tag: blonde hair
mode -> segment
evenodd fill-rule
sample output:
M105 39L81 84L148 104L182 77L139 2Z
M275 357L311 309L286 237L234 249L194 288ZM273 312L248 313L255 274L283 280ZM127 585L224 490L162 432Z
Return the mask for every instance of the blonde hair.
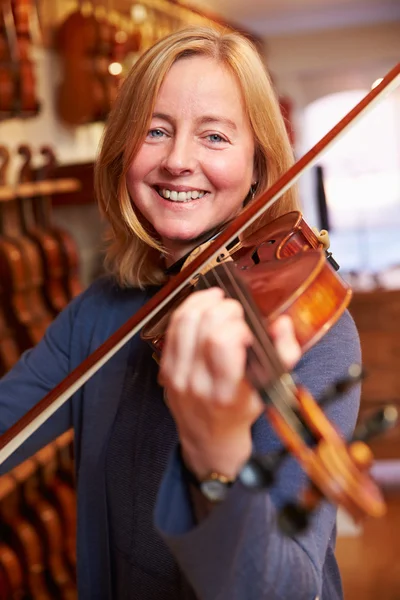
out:
M271 81L256 49L248 39L235 32L205 27L196 27L178 31L160 40L140 57L126 78L107 121L100 151L95 168L95 191L100 208L110 225L105 265L117 278L120 285L141 287L163 283L166 279L161 258L162 247L153 228L135 209L127 189L126 176L132 161L142 145L150 125L155 102L161 85L171 66L179 59L194 55L203 55L221 62L235 75L241 89L255 141L255 165L258 175L257 195L262 193L293 164L293 154L279 106ZM298 207L295 189L290 188L275 205L266 211L263 222L267 222L271 219Z

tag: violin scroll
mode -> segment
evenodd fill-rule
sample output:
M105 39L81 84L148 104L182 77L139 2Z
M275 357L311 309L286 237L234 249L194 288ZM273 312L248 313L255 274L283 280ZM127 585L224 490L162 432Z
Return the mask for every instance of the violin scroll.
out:
M327 390L317 404L305 389L297 390L297 400L296 413L304 429L302 435L294 435L277 411L267 399L266 413L284 444L282 449L274 453L263 456L253 456L242 469L239 478L246 488L256 491L270 487L274 483L278 470L286 457L292 454L298 459L309 478L309 486L303 490L299 501L287 503L281 510L279 516L279 526L284 533L292 536L307 528L311 514L325 498L334 503L341 506L357 521L365 516L380 517L386 513L386 505L379 489L368 475L374 457L366 442L391 428L398 422L398 410L392 405L387 406L373 414L368 420L358 425L350 441L344 440L328 420L320 408L335 399L332 391L333 387L342 392L350 386L357 383L358 378L351 374L351 369L357 370L357 365L352 365L349 376Z

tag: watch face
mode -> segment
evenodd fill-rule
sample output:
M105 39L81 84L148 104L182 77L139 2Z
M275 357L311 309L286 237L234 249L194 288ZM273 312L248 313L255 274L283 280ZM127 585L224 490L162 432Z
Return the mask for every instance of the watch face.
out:
M224 500L227 494L228 490L228 485L218 480L206 480L200 483L200 487L203 494L206 498L212 502L218 502Z

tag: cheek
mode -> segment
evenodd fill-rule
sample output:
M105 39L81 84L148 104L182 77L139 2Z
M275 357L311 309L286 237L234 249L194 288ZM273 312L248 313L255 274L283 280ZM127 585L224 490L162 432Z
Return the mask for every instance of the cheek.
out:
M245 150L241 152L230 153L225 155L223 153L215 158L209 165L209 177L213 184L222 191L225 189L228 190L237 189L238 193L242 193L244 190L246 195L251 183L253 168L253 153ZM250 159L245 159L246 156L250 156Z
M143 147L136 156L134 160L131 165L127 174L127 181L128 187L132 187L142 182L146 176L154 167L154 157L155 153L152 154L148 152L146 147Z
M135 163L133 163L130 167L126 177L127 186L129 191L132 191L139 178L139 173L137 168L136 167Z

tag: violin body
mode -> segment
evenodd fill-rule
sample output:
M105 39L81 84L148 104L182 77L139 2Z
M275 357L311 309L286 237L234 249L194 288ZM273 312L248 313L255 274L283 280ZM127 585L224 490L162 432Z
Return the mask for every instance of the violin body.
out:
M36 230L46 234L52 241L52 245L56 244L57 248L52 254L54 269L51 269L53 276L53 281L57 288L58 306L64 307L66 303L77 295L82 291L82 287L79 276L79 257L76 243L68 232L60 228L55 226L52 220L52 200L49 194L43 193L35 197L33 204L33 208L35 225ZM47 146L41 147L41 153L46 159L46 163L40 168L39 179L51 179L57 162L53 150Z
M265 328L280 315L287 314L292 318L296 335L303 353L307 351L338 320L350 301L352 292L350 288L335 272L326 260L322 245L313 231L306 223L299 212L294 211L279 217L250 235L238 241L230 251L222 254L210 270L205 271L194 284L198 287L222 286L230 296L235 297L239 288L243 288L242 293L249 303L257 305L257 314L261 314ZM170 314L193 291L189 288L181 292L175 301L161 313L159 317L144 327L141 336L150 342L156 353L160 354ZM202 250L201 246L195 250L195 256ZM185 265L192 260L190 256Z
M34 245L35 251L41 262L43 270L43 284L42 289L43 295L49 309L53 315L57 314L68 304L68 298L64 290L63 281L64 269L62 252L57 239L48 231L38 225L35 221L34 210L33 206L36 200L28 194L18 197L18 207L20 214L20 219L24 236L27 239Z
M327 261L322 250L309 250L280 260L261 262L250 267L229 261L212 269L209 273L200 276L201 287L219 286L223 288L230 297L236 298L239 291L244 303L248 302L249 311L257 310L266 329L281 315L287 315L291 317L297 339L303 353L310 349L339 318L349 304L352 293L350 287L338 277Z
M7 321L15 332L20 350L23 351L35 344L41 339L46 328L52 320L52 316L44 302L42 291L43 287L43 268L40 256L34 243L23 232L16 195L5 187L0 192L0 275L3 287L2 292L3 306ZM6 148L1 145L0 154L2 161L0 172L0 182L4 187L7 166L9 161L9 154Z
M8 30L9 26L6 21L6 14L7 8L3 0L1 0L0 5L0 120L9 118L14 115L14 99L16 95L15 66L12 56L12 52L10 34Z
M12 9L14 20L17 46L18 66L18 76L17 80L18 92L18 104L17 113L24 117L30 117L35 116L39 113L40 105L36 95L36 79L33 62L30 57L31 38L30 33L30 14L32 10L32 0L12 0Z
M67 565L71 578L75 581L76 573L76 525L77 521L76 512L76 495L74 487L69 485L59 477L58 472L59 468L56 444L52 444L45 447L35 454L35 459L38 464L38 470L40 490L41 494L52 506L56 511L61 523L63 543L62 546L64 559Z
M0 291L0 376L2 376L19 360L20 352L16 340L15 332L12 330L7 322L7 318L2 305L3 304L2 300L3 296Z
M0 238L0 275L3 286L7 293L2 294L3 307L7 320L15 332L20 351L23 351L39 342L52 319L51 315L44 305L41 290L43 283L43 272L41 263L37 256L31 242L17 237L10 237L3 234Z
M250 235L244 237L234 249L233 259L237 264L240 269L249 268L260 262L265 262L275 260L280 260L294 255L300 252L312 249L321 249L322 245L314 232L304 220L301 213L297 211L293 211L283 215L262 227Z
M63 258L60 247L57 240L47 232L35 226L28 226L26 229L26 235L34 242L41 257L43 266L43 293L49 308L53 315L56 315L63 310L68 303L68 298L63 285L63 277L64 273L63 262Z
M96 45L96 61L95 66L97 75L102 85L104 96L104 102L100 111L95 115L95 119L100 121L105 120L117 96L118 90L117 82L114 77L109 71L109 66L111 62L113 53L115 36L116 32L115 28L109 21L105 12L97 16L96 21L96 34L97 38Z
M52 593L52 597L62 600L76 600L76 590L62 553L63 543L63 534L60 519L55 509L40 492L39 481L35 461L31 459L14 468L12 473L19 485L21 502L20 509L23 516L32 524L39 535L43 544L48 586Z
M11 600L24 598L26 594L26 589L24 592L24 585L22 569L16 553L7 545L0 542L0 600Z
M23 567L24 586L33 598L43 600L52 600L52 596L48 589L45 575L44 554L42 543L33 526L19 513L19 493L15 479L10 475L3 475L0 479L0 525L2 537L5 541L17 555L19 560Z
M99 25L94 14L85 15L79 10L68 16L59 29L57 37L57 46L63 61L63 79L58 91L57 102L58 113L65 123L72 125L79 125L96 121L106 114L108 104L107 91L102 78L103 72L103 62L96 59Z

